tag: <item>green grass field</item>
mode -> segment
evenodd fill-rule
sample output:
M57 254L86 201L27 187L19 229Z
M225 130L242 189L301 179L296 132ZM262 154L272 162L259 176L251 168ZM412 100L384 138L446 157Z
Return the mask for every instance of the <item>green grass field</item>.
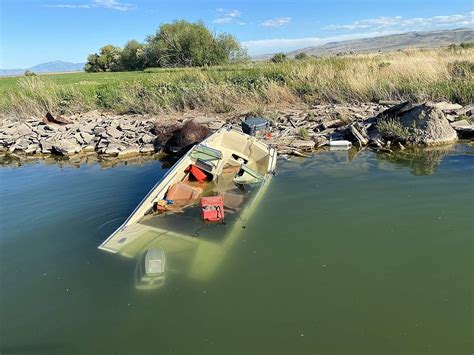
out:
M74 73L8 78L0 78L0 111L22 115L42 115L47 111L64 114L98 109L119 113L150 113L197 108L214 112L227 112L244 107L251 109L264 105L283 105L299 102L311 104L323 102L365 102L383 99L432 100L446 100L463 104L473 102L474 49L455 50L440 49L403 51L382 54L324 58L313 58L302 61L290 61L278 64L260 63L201 68L150 69L144 72L92 73Z

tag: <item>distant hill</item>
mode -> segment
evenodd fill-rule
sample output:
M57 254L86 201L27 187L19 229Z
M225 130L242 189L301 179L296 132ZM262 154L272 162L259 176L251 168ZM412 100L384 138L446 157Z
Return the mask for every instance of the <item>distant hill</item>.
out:
M309 55L315 55L319 56L330 55L335 55L339 53L367 53L391 51L410 48L432 48L445 47L451 44L459 44L463 42L474 42L474 29L463 28L459 29L435 31L417 32L410 32L398 34L336 42L332 42L317 46L306 47L286 53L288 56L293 57L297 54L303 52ZM268 54L255 58L261 60L270 58L273 54Z
M42 73L50 73L69 72L82 71L84 67L85 63L74 63L59 61L50 62L39 64L29 68L23 69L0 69L0 76L13 76L22 75L26 70L30 70L37 74Z

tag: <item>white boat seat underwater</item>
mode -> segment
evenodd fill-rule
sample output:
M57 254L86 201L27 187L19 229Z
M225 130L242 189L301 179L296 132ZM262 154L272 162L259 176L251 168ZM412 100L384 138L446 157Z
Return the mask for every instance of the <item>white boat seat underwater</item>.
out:
M239 170L234 178L234 182L237 184L253 184L263 182L264 178L261 174L248 167L247 165L243 164L242 164Z

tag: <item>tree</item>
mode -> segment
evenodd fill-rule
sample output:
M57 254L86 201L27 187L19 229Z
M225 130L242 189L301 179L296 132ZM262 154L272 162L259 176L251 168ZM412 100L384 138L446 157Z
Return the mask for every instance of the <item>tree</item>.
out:
M308 55L306 53L302 52L301 52L297 54L296 53L295 59L298 60L304 60L308 58Z
M101 48L99 54L95 53L88 56L86 65L85 66L85 70L88 72L96 72L117 71L121 71L121 55L122 49L113 45L109 44Z
M145 55L147 62L147 66L168 67L182 67L201 66L225 64L230 61L241 59L246 57L246 53L237 40L231 34L222 34L218 36L214 34L205 26L203 22L191 23L185 20L181 20L171 23L161 25L156 34L147 38L147 47Z
M217 35L213 33L201 22L193 23L182 20L160 25L155 35L148 36L144 45L135 40L128 41L123 49L109 44L101 48L99 52L88 56L85 68L86 72L96 72L130 70L142 70L149 67L183 67L219 65L248 59L246 51L234 36L225 33Z
M35 74L32 70L27 69L24 73L25 76L36 76L36 72Z
M286 54L282 53L276 53L270 60L271 62L276 63L281 63L287 61L287 57Z
M143 70L145 66L145 56L144 45L135 40L130 40L132 41L127 42L122 51L120 57L120 67L124 70L134 71L137 70Z

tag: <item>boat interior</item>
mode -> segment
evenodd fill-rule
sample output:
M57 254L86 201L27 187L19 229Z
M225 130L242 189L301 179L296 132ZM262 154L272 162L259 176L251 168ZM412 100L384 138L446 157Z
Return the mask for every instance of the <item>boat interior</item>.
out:
M276 159L276 151L254 138L240 132L228 129L222 129L193 148L174 165L165 176L148 194L123 225L102 244L99 248L113 252L130 251L130 244L141 244L138 240L147 231L153 231L155 235L197 237L201 240L216 243L222 242L236 226L243 223L243 212L252 202L266 184L270 172L274 170ZM218 196L222 196L222 218L217 222L203 221L200 202L203 197Z

